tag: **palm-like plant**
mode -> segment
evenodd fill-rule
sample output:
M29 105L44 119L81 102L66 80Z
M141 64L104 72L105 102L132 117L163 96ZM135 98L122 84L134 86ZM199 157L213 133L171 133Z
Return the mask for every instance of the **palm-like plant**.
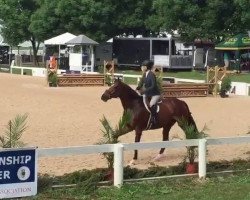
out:
M29 114L26 114L22 115L18 115L13 119L15 120L10 120L6 126L6 129L4 133L4 136L0 136L0 147L5 148L15 148L24 146L24 143L21 141L20 140L23 133L27 128L26 122L28 115Z
M102 117L104 118L100 120L102 124L104 129L102 130L101 130L103 134L103 138L101 140L98 144L114 144L119 142L118 138L123 135L129 132L129 128L127 126L131 121L131 111L128 110L123 113L123 115L119 121L118 124L115 129L112 128L109 122L105 116ZM108 164L108 168L113 168L114 157L113 153L103 153L103 155L106 159Z
M186 139L199 139L204 138L208 136L209 135L204 132L209 129L207 127L205 124L201 131L196 130L195 126L191 124L188 123L186 119L182 117L182 118L177 119L178 123L183 129L186 135ZM189 163L192 164L193 164L198 155L198 151L197 146L190 146L188 147L187 148L187 156L185 156L189 159Z

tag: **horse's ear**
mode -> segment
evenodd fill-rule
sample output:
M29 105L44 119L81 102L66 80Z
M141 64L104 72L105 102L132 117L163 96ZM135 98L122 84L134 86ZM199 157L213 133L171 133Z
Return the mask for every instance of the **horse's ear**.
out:
M114 82L120 82L121 80L122 79L118 76L116 77L115 78Z

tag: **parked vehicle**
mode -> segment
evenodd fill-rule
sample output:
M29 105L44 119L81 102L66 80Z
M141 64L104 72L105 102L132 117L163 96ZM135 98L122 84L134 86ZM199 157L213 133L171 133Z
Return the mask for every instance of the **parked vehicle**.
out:
M112 60L112 43L107 42L99 44L95 48L95 65L98 66L103 65L104 61L104 60L108 61Z
M9 50L9 46L0 46L0 64L8 64L9 62L9 56L8 52Z
M175 40L171 38L113 38L113 53L112 57L116 62L117 65L121 67L124 66L131 66L138 67L145 60L149 59L154 60L155 65L162 66L163 68L174 69L192 69L192 55L176 55L176 51Z

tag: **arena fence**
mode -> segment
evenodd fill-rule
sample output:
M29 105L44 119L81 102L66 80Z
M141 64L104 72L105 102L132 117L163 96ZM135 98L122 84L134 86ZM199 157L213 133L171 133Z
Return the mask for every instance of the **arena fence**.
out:
M42 157L59 156L73 155L90 154L95 154L109 152L114 152L114 186L118 187L122 186L124 181L123 178L124 158L123 160L124 155L124 151L145 149L166 148L175 148L193 146L198 146L198 158L199 168L198 174L199 178L206 178L206 159L207 145L220 145L233 144L250 143L250 136L243 136L239 137L218 138L196 139L191 140L169 141L158 142L142 143L124 143L112 144L94 145L74 147L66 147L50 148L46 148L38 149L38 158Z
M205 88L202 92L200 89L199 95L195 94L198 93L193 90L187 92L186 88L180 89L179 87L176 92L180 94L171 94L171 96L181 97L186 96L186 94L193 96L200 96L200 93L204 94L201 96L206 96L206 85L204 80L185 79L170 77L163 77L163 84L169 83L182 84L191 83L195 85L204 83ZM10 70L10 74L15 73L23 75L29 75L41 77L46 77L47 75L47 70L46 68L42 68L26 67L14 66L14 59L11 63ZM234 91L233 94L238 95L250 96L250 84L248 83L236 82L232 82L232 87ZM135 79L137 83L140 81L141 75L124 74L118 73L114 73L114 77L118 77L124 80L124 78L131 78ZM60 74L66 71L64 70L58 70L59 75Z

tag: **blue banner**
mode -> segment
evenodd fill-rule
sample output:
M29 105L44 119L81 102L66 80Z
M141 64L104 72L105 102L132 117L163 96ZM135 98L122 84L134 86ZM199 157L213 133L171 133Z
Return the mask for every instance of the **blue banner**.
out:
M35 167L36 163L36 150L34 149L28 150L24 149L20 149L14 150L6 150L0 151L0 188L2 183L3 184L18 183L35 182L36 171Z

